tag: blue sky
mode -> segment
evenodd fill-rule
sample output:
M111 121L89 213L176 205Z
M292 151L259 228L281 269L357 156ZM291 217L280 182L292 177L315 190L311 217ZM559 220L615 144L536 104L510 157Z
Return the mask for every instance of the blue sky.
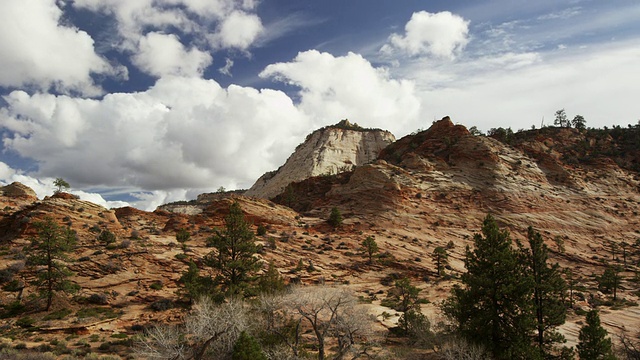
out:
M640 115L640 4L636 1L545 0L537 1L403 1L355 0L350 1L164 0L3 0L0 4L0 112L0 185L18 180L34 188L40 196L51 194L53 178L64 177L81 197L110 207L130 204L147 210L169 201L195 198L197 194L224 188L248 188L262 173L278 168L310 131L346 118L365 126L391 130L398 138L419 129L428 128L433 120L449 115L456 122L484 130L501 126L518 130L551 123L555 111L564 107L570 117L581 113L590 127L636 124Z

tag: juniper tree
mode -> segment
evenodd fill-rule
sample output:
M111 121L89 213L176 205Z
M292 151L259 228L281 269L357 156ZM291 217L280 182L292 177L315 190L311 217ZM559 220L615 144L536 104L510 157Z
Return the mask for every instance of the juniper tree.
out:
M110 231L105 229L106 230L102 230L97 239L99 242L104 243L106 247L107 246L116 242L117 240L116 235Z
M40 295L46 298L46 311L50 310L54 293L55 291L73 292L79 288L67 278L72 274L63 262L68 260L67 253L71 251L76 241L76 235L73 230L58 225L52 217L46 217L42 222L34 222L34 226L37 232L37 236L31 239L30 255L27 260L27 263L33 266L38 270L33 284L38 288ZM45 267L42 269L37 269L40 267Z
M474 251L467 247L464 261L467 272L461 276L462 286L455 286L451 295L443 305L444 312L453 322L460 335L474 344L482 345L493 354L496 359L531 358L533 351L531 351L530 336L535 326L532 297L533 280L527 272L522 253L512 248L512 242L508 231L500 230L494 218L489 214L483 222L482 234L474 234Z
M445 266L448 265L448 256L447 252L445 248L439 246L435 248L432 254L432 257L435 263L436 263L436 267L438 276L441 276L444 271Z
M530 226L527 235L530 248L527 252L527 264L533 279L533 297L536 322L536 344L542 357L548 358L553 350L555 343L565 342L564 337L554 329L565 322L566 314L566 308L563 301L566 291L566 284L561 275L560 267L557 263L549 265L548 248L544 242L541 235Z
M68 182L61 178L56 178L53 183L53 184L56 188L55 193L59 193L70 188L70 184Z
M235 202L230 205L228 214L225 218L225 226L222 230L216 229L215 234L207 239L207 244L217 249L209 253L205 258L205 263L219 272L215 279L217 283L222 284L222 290L229 295L237 295L243 293L255 278L255 273L260 269L260 265L255 255L258 249L254 241L254 234L245 218L239 204Z
M183 228L180 228L176 233L176 239L179 243L183 244L190 240L190 235L189 231Z

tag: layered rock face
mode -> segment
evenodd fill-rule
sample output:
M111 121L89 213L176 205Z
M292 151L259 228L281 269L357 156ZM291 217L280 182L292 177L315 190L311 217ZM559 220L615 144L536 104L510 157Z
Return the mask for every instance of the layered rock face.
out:
M23 208L33 202L38 200L37 196L34 190L18 182L15 182L8 185L0 187L0 212L10 212L13 210Z
M284 165L275 171L264 174L244 195L265 198L272 198L281 193L290 183L303 180L313 176L338 174L342 172L351 170L355 167L368 163L376 159L381 150L395 141L395 137L389 131L362 129L355 125L351 125L348 121L344 120L337 125L324 128L316 131L309 135L304 143L298 146L296 150L289 158Z
M4 196L14 198L29 198L33 199L37 198L35 191L28 187L18 182L14 182L10 184L2 187L0 187L0 196Z

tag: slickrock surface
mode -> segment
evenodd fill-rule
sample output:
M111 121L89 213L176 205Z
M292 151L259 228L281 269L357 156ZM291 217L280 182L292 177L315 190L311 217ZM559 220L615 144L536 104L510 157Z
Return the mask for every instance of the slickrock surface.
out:
M376 159L380 151L396 139L390 132L381 130L360 129L345 120L337 125L324 128L316 131L309 135L303 144L299 145L282 167L275 171L267 173L260 177L252 187L244 195L270 199L281 193L291 182L303 180L313 176L337 174L370 162Z

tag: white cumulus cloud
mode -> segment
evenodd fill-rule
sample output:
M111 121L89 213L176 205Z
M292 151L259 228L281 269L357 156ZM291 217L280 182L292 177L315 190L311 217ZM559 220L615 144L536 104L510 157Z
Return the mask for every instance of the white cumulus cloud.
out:
M193 48L187 50L176 35L151 32L144 36L140 39L138 52L133 58L134 63L142 70L152 75L160 77L167 75L190 76L200 76L203 72L212 62L212 58L209 53Z
M405 34L393 34L388 38L388 43L383 46L381 51L385 53L392 53L398 51L413 56L420 56L429 55L441 58L447 58L452 59L468 44L469 22L464 19L460 16L447 11L436 13L431 13L423 11L413 13L411 18L405 26Z
M245 51L254 44L258 37L263 31L262 21L256 14L257 3L253 1L219 0L213 1L205 0L74 0L73 6L91 11L109 14L114 17L119 35L119 47L135 54L138 50L137 46L141 39L150 32L168 32L178 29L183 33L192 35L199 42L210 42L214 48L232 48Z
M228 48L235 48L245 50L251 46L256 40L263 30L263 26L261 20L257 15L244 12L245 11L235 10L223 19L219 27L218 31L210 36L210 40L215 47Z
M347 118L369 127L379 127L396 133L405 131L407 127L418 126L418 120L420 105L413 82L406 80L397 80L392 78L386 69L375 67L360 55L353 53L337 57L330 54L312 50L299 53L293 61L286 63L278 63L267 66L260 76L264 78L272 78L301 88L300 93L300 108L314 118L317 126L335 123L337 119Z
M106 14L113 18L116 31L103 41L107 46L131 56L132 63L144 72L157 77L168 75L189 76L200 76L212 63L211 51L229 49L240 50L244 55L256 43L264 31L261 19L256 13L257 1L219 0L74 0L72 4L77 8ZM174 34L178 30L182 38Z
M181 9L163 6L167 5L164 1L144 0L74 0L73 6L77 8L108 14L114 17L118 34L112 34L112 41L118 41L121 48L131 51L135 50L140 39L148 29L155 30L161 30L172 27L185 31L193 30L196 25ZM120 39L115 38L119 35Z
M62 10L57 6L55 0L2 0L0 4L0 72L0 86L11 87L33 86L45 91L52 87L61 92L75 91L90 95L97 95L102 91L92 82L91 73L110 73L114 71L108 63L94 51L94 40L85 32L72 27L61 25Z
M216 81L197 78L165 76L147 91L135 93L112 93L99 100L75 98L63 95L39 94L30 95L22 91L15 91L4 97L9 106L0 109L0 126L13 134L4 138L4 147L40 163L38 172L30 175L38 177L63 177L80 188L89 187L120 187L153 190L173 190L182 188L215 189L220 186L231 188L249 187L263 172L279 167L311 128L308 117L295 106L290 98L282 92L268 89L261 90L233 85L223 89Z

